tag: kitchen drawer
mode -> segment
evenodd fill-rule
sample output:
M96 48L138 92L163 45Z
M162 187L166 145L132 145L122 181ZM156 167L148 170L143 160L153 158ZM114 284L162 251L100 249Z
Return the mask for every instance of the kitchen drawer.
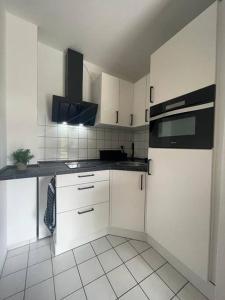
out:
M101 230L107 227L109 222L109 203L108 202L89 206L81 209L69 211L63 213L57 214L56 240L57 243L61 243L68 244L77 240L78 239L84 238Z
M85 183L100 181L109 180L109 171L107 170L103 171L88 172L76 173L60 175L57 175L56 178L56 186L58 187L74 185Z
M64 212L70 210L77 209L86 206L109 201L109 181L98 181L100 182L87 183L78 185L62 187L57 188L57 212Z

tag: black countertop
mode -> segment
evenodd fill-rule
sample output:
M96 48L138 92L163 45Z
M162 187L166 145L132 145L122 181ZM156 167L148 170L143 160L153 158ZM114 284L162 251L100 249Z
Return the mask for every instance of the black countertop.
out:
M63 174L67 174L74 173L95 171L106 170L121 170L147 172L147 163L139 159L134 161L127 161L119 162L111 161L89 160L85 160L79 161L79 165L77 168L73 169L68 168L65 164L65 161L40 162L36 165L31 165L24 171L19 171L13 166L7 166L0 170L0 181L13 179L28 178L46 176L51 176Z

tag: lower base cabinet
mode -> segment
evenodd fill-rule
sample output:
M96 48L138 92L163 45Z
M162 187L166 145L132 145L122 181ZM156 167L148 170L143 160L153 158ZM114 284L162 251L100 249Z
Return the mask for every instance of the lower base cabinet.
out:
M140 232L144 232L145 208L145 172L123 171L114 170L110 172L110 212L111 220L110 224L112 228L113 227Z
M59 246L59 248L69 245L73 245L73 243L77 241L82 240L108 227L109 217L109 203L105 202L90 206L57 214L57 218L56 220L57 224L56 237L55 235L56 242Z

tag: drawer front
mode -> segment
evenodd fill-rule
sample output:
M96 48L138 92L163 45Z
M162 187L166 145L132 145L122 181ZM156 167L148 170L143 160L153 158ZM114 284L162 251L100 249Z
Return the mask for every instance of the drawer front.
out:
M98 204L80 209L57 214L56 240L57 243L69 243L74 241L77 239L84 238L103 229L107 227L109 222L109 203L104 203Z
M109 201L109 181L101 181L71 186L61 187L57 188L57 212L63 212L76 209L87 206L95 204Z
M58 187L74 185L92 182L100 181L109 180L109 171L107 170L103 171L87 172L79 173L67 174L61 175L57 175L56 178L56 186Z

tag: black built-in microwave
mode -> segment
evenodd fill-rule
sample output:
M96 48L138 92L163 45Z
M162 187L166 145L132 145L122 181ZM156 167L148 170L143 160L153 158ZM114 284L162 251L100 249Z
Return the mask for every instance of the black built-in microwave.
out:
M213 149L214 129L214 108L216 89L216 85L211 85L168 101L155 105L150 108L149 140L149 147L154 148L168 148L191 149Z

